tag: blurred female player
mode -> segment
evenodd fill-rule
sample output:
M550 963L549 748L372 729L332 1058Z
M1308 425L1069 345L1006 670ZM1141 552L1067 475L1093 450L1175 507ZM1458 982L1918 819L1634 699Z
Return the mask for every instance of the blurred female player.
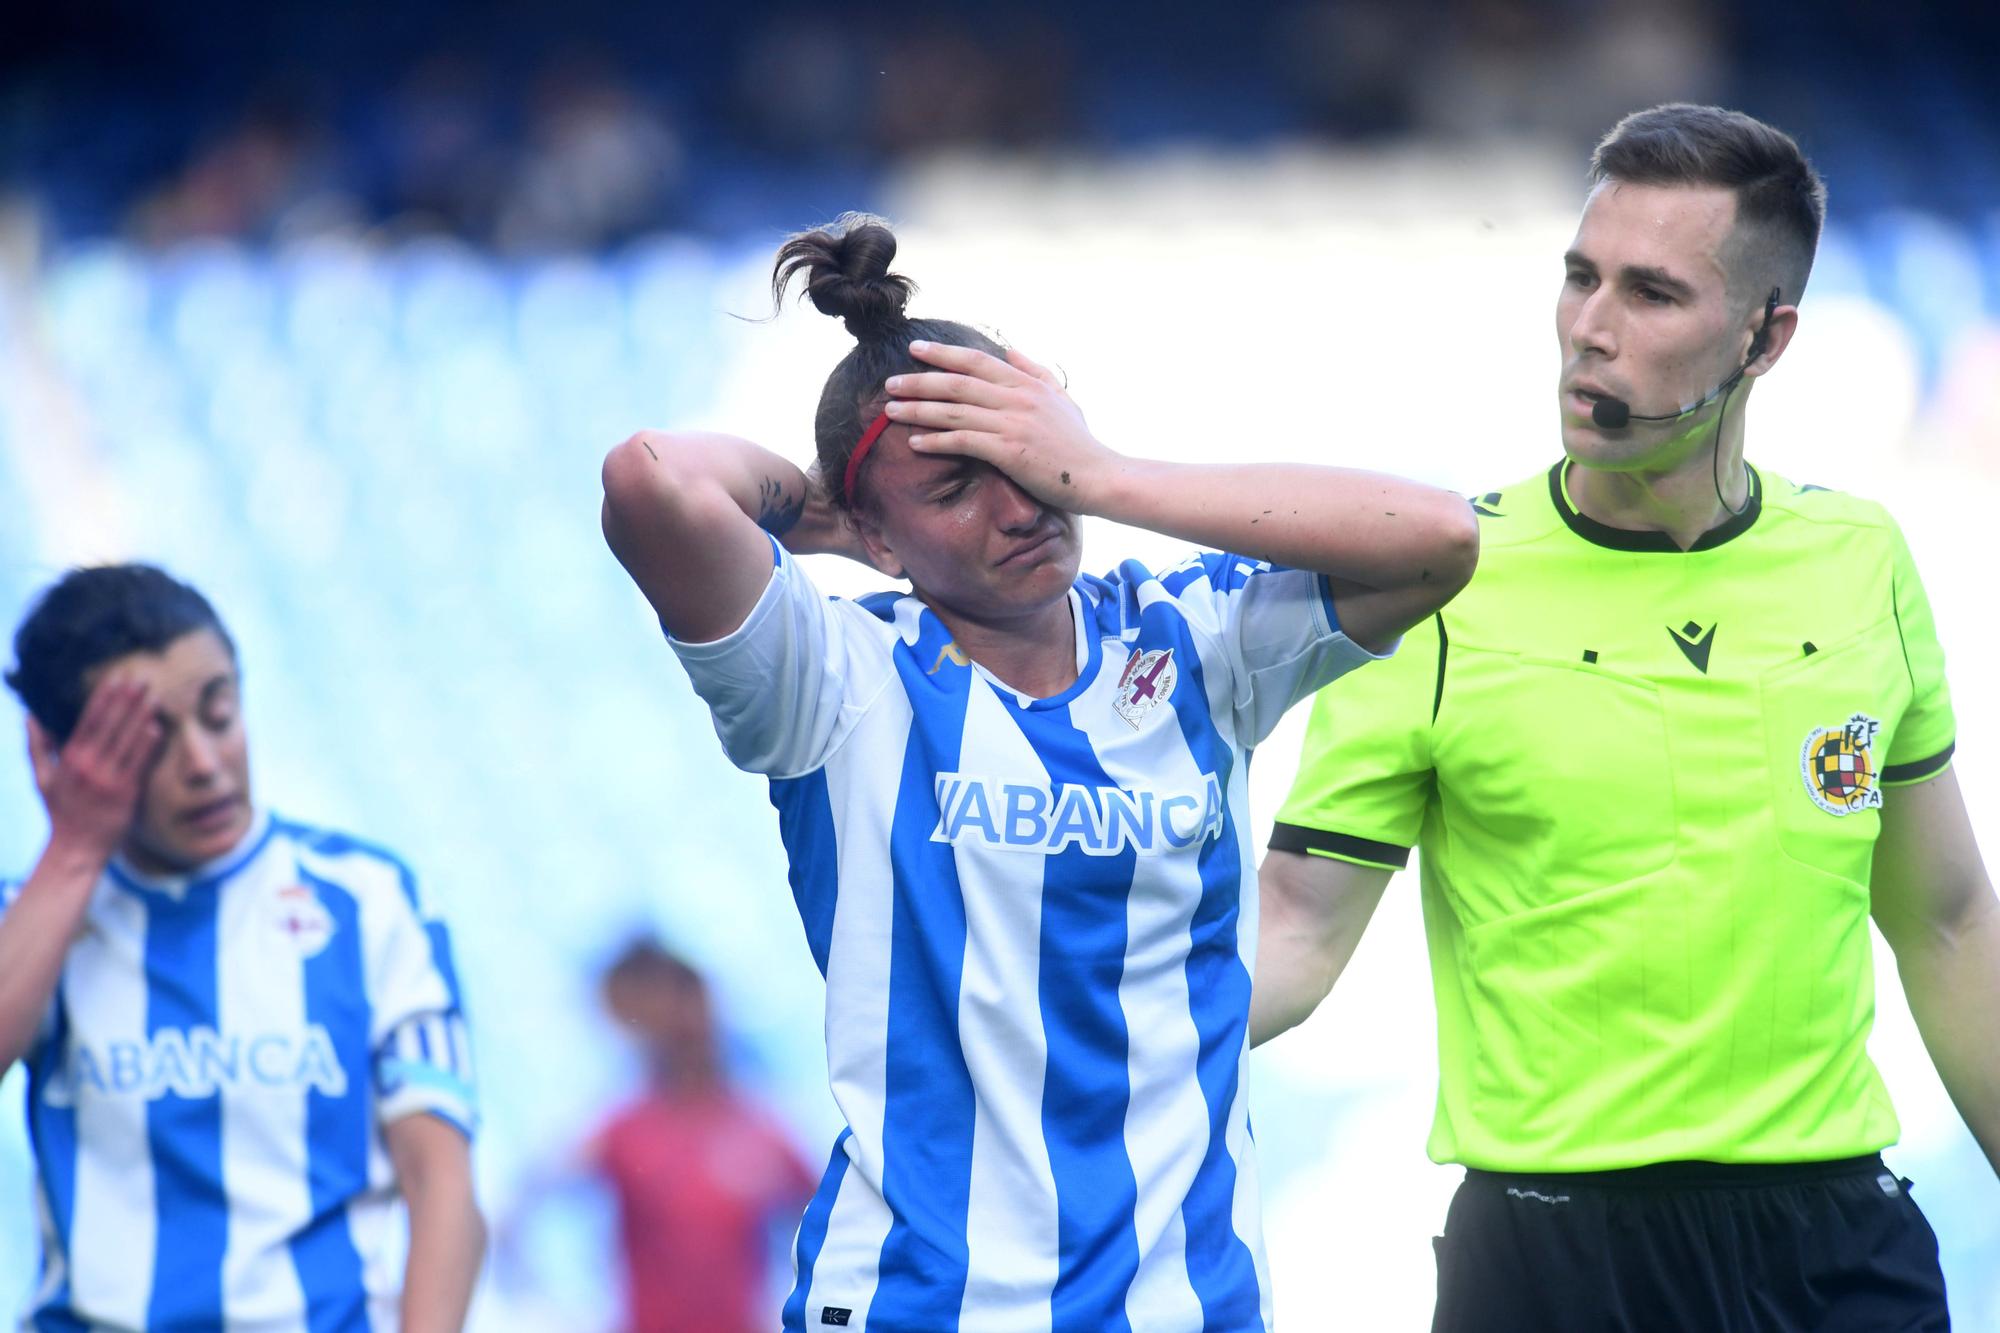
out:
M1391 477L1302 464L1179 465L1120 455L1100 444L1049 372L962 324L907 317L910 281L888 271L897 243L879 220L852 215L782 246L772 282L780 300L794 278L858 340L827 380L816 417L817 477L746 441L724 436L642 431L606 458L604 524L610 546L656 610L735 764L768 776L809 945L826 979L830 1083L847 1124L800 1228L786 1330L864 1325L875 1333L1002 1329L1235 1331L1267 1328L1269 1304L1243 1078L1257 900L1246 805L1246 760L1284 711L1436 611L1470 578L1478 547L1473 515L1457 496ZM1079 577L1078 517L1090 513L1221 550L1156 573L1130 560L1103 577ZM793 556L846 553L911 587L850 601L822 597Z

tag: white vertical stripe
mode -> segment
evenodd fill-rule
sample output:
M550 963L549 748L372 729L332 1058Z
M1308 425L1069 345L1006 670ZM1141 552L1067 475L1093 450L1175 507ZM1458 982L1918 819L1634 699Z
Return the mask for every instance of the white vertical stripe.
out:
M399 1187L393 1160L389 1155L381 1131L382 1123L378 1114L372 1114L368 1139L367 1171L369 1191L394 1191ZM355 1232L357 1247L360 1243L359 1233ZM379 1102L375 1109L379 1113Z
M1181 1207L1202 1161L1208 1115L1196 1075L1199 1038L1190 1009L1186 970L1190 922L1202 896L1197 848L1181 854L1138 857L1127 905L1127 953L1118 996L1132 1037L1127 1054L1131 1095L1125 1123L1126 1146L1138 1187L1134 1223L1141 1260L1125 1302L1134 1329L1199 1329L1204 1315L1187 1273ZM1174 698L1144 715L1138 735L1112 708L1119 673L1107 670L1071 711L1087 730L1111 781L1128 789L1200 792L1203 782L1175 717L1174 704L1183 690L1193 695L1193 674L1183 666Z
M452 1066L460 1079L471 1087L476 1081L469 1027L461 1016L453 1015L449 1022L451 1041Z
M1205 1313L1188 1277L1186 1260L1187 1238L1185 1219L1178 1200L1165 1200L1162 1189L1159 1201L1174 1204L1155 1237L1148 1241L1147 1233L1141 1232L1142 1261L1128 1294L1125 1309L1134 1330L1185 1330L1189 1333L1205 1329ZM1142 1189L1140 1219L1142 1225L1154 1214ZM1186 1185L1178 1191L1184 1198Z
M1262 1210L1260 1180L1254 1145L1249 1131L1248 1108L1250 1070L1247 1048L1238 1061L1237 1094L1230 1109L1226 1142L1236 1167L1233 1219L1234 1229L1250 1250L1259 1289L1262 1321L1268 1330L1273 1319L1272 1286L1261 1224Z
M442 1013L423 1019L430 1052L430 1063L440 1069L449 1071L453 1069L453 1048L447 1023Z
M1038 1009L1042 898L1038 869L1046 857L967 844L954 849L965 901L967 937L958 1008L959 1037L976 1096L966 1233L970 1266L960 1314L964 1328L983 1328L980 1317L993 1311L1041 1312L1037 1322L1008 1322L1010 1333L1048 1327L1049 1298L1060 1270L1055 1184L1041 1121L1048 1048ZM1046 769L998 695L980 685L969 692L963 752L978 755L982 769L1022 782L1037 780Z
M392 1295L371 1295L367 1308L367 1315L369 1322L369 1333L399 1333L401 1328L400 1315L400 1297ZM392 1280L400 1285L400 1269ZM371 1292L379 1289L371 1284L369 1288Z
M37 1222L43 1245L43 1268L29 1309L39 1309L55 1298L68 1274L52 1210L42 1179L37 1175L34 1182L33 1197Z
M1262 1212L1260 1180L1249 1120L1249 1055L1246 1035L1245 1048L1238 1059L1237 1094L1231 1109L1228 1144L1237 1166L1233 1211L1236 1232L1250 1248L1259 1287L1263 1325L1269 1330L1273 1321L1273 1293L1261 1223ZM1236 829L1243 890L1239 909L1238 950L1246 971L1254 980L1261 900L1255 857L1247 822L1239 822ZM1238 811L1248 811L1248 763L1239 763L1231 785L1230 806Z
M825 772L837 841L838 891L827 954L826 1029L831 1092L852 1132L846 1143L851 1161L830 1212L825 1242L816 1261L805 1313L806 1327L815 1327L821 1305L832 1304L854 1310L852 1327L863 1328L878 1278L880 1250L893 1218L882 1196L887 1043L889 1039L889 964L893 916L893 874L888 851L896 801L880 794L900 778L911 716L908 702L898 695L884 699Z
M302 1086L267 1087L249 1075L225 1085L220 1092L222 1178L230 1208L222 1280L225 1318L274 1333L304 1327L303 1297L288 1242L313 1216L307 1170L307 1096ZM307 1028L301 953L293 939L277 928L278 891L292 885L290 857L268 855L217 891L217 1029L226 1038L241 1038L246 1051L253 1034L279 1034L299 1049Z
M1227 641L1217 638L1221 628L1216 615L1215 594L1206 577L1190 583L1180 598L1171 597L1159 583L1142 585L1138 599L1143 610L1163 602L1177 610L1201 657L1200 666L1205 699L1194 696L1192 663L1182 664L1172 701L1176 713L1203 706L1224 737L1233 736L1238 691L1248 683L1244 667L1226 652ZM1178 722L1163 716L1154 725L1171 724L1179 740ZM1193 763L1182 738L1176 752ZM1162 715L1170 711L1164 706L1153 711ZM1164 785L1164 778L1155 777L1153 785Z
M370 1295L369 1318L375 1333L392 1333L399 1325L397 1295L402 1288L407 1247L405 1216L391 1191L373 1190L352 1200L346 1208L348 1231L363 1261L362 1280L364 1288Z
M71 1277L74 1302L102 1322L144 1327L152 1288L156 1236L155 1191L143 1089L101 1091L80 1079L74 1089L78 1149L72 1227ZM146 908L137 896L122 889L101 889L92 914L99 929L88 931L73 945L65 967L64 996L68 1008L70 1049L87 1046L108 1085L116 1076L111 1047L145 1048L148 994L145 977Z
M362 850L332 857L301 847L298 860L315 875L340 885L356 898L366 972L364 979L371 1011L370 1049L380 1050L393 1029L419 1014L448 1011L451 1001L434 956L428 932L404 890L400 872L390 863ZM420 1058L413 1045L408 1058Z

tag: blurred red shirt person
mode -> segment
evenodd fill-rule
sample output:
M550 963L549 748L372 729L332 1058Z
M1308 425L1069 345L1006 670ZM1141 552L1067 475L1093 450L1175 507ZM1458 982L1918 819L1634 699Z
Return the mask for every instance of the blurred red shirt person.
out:
M610 1185L616 1198L627 1283L629 1333L748 1333L772 1328L778 1319L766 1264L772 1223L794 1218L817 1182L773 1117L731 1089L721 1067L707 986L695 969L649 942L629 946L605 974L605 1000L613 1016L645 1047L650 1086L644 1095L615 1114L587 1146L588 1162Z

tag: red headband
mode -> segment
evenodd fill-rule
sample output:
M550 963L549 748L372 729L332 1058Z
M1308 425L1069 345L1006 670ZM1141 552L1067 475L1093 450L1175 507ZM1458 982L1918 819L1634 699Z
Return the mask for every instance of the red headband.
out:
M849 507L854 506L854 490L859 470L867 454L891 422L885 412L878 414L863 433L850 456L845 468L842 494Z

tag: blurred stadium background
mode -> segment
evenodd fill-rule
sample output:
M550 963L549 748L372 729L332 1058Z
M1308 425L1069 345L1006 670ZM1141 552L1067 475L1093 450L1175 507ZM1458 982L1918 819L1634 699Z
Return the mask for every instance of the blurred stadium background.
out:
M240 640L260 794L289 814L361 830L406 852L453 923L475 1017L487 1116L477 1162L487 1212L509 1234L474 1311L480 1330L593 1329L616 1317L605 1204L583 1195L512 1226L512 1201L634 1081L633 1064L597 1009L596 969L634 931L655 930L714 976L740 1078L778 1107L816 1160L836 1127L823 1082L819 983L794 918L763 784L726 767L698 703L596 534L598 458L641 424L727 428L807 458L812 404L845 335L808 309L766 324L768 259L783 232L859 207L897 220L922 311L978 322L1061 368L1107 441L1162 456L1301 456L1395 469L1474 494L1526 476L1554 457L1552 306L1590 141L1624 111L1675 97L1735 104L1793 131L1830 180L1833 213L1794 350L1754 399L1751 457L1791 477L1875 494L1899 513L1928 579L1958 688L1963 786L2000 864L2000 665L1988 528L2000 502L2000 11L1988 5L1487 0L1327 0L1003 5L468 5L420 0L327 6L91 0L11 11L0 53L0 602L10 632L32 592L76 561L155 558L209 591ZM1427 1328L1434 1232L1457 1174L1424 1163L1433 1035L1413 879L1402 880L1322 1014L1257 1058L1255 1098L1281 1325L1386 1330ZM1906 1126L1891 1162L1912 1178L1939 1232L1960 1327L2000 1329L2000 1190L1929 1070L1883 950L1877 1051ZM17 1077L0 1098L0 1303L25 1294L35 1260ZM24 762L0 764L0 870L31 865L45 827ZM1296 760L1297 717L1268 745L1256 779L1266 824ZM1157 545L1100 527L1090 531L1086 566ZM870 586L858 568L827 568L830 589Z

